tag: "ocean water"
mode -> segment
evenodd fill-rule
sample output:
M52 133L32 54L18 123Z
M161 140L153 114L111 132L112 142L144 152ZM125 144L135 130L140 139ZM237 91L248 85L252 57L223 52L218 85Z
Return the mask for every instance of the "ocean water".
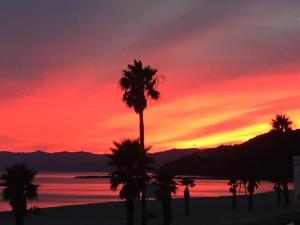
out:
M102 179L75 179L75 176L92 175L106 175L103 173L48 173L43 172L38 174L34 182L39 185L39 196L38 200L29 202L29 207L36 206L41 208L48 207L54 207L59 206L92 203L100 203L112 201L120 201L118 191L112 191L110 188L109 179L104 178ZM190 193L191 197L206 197L229 196L232 194L228 190L229 188L227 180L210 180L200 179L202 180L195 180L196 186L190 189ZM257 191L257 193L272 191L273 184L269 182L262 182ZM9 204L0 199L0 211L5 211L10 210ZM183 187L179 186L175 196L175 198L179 198L183 196ZM243 195L245 190L241 189L238 194Z

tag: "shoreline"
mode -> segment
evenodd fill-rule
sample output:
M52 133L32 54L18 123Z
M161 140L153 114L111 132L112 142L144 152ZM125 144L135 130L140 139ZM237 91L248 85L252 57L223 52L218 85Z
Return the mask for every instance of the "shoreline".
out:
M265 224L275 225L286 224L291 221L284 223L276 223L285 220L300 219L300 205L292 202L290 206L283 205L277 206L275 192L256 194L253 201L254 211L250 212L247 210L248 202L247 196L239 196L237 203L237 210L233 212L231 203L232 198L227 196L217 197L199 197L191 198L190 202L191 216L185 216L184 211L184 200L181 198L173 199L172 202L174 225L187 224L191 225L195 224L212 225L233 225L237 224L244 225L252 224L256 225ZM107 225L126 224L126 209L122 201L111 201L104 203L92 203L84 204L42 208L41 214L28 216L25 221L25 225L58 225L62 224L69 225L81 225L86 224L90 225L103 224ZM154 213L157 218L148 222L149 225L156 225L161 224L161 217L162 215L160 202L156 200L148 200L147 208L149 213ZM14 224L12 216L10 212L0 212L0 221L7 225ZM135 224L139 224L140 206L140 201L135 202L136 207L135 220ZM290 194L292 201L292 190Z
M117 199L119 200L112 201L114 200L110 200L105 202L96 202L77 204L69 204L56 206L42 207L37 207L41 209L41 210L52 209L69 208L83 206L97 205L97 206L101 205L112 204L123 204L125 200ZM220 199L225 198L227 199L232 197L230 196L225 195L223 196L213 196L195 197L191 196L191 201L197 200L197 201L201 200ZM268 195L270 195L275 192L273 191L266 191L268 192L259 193L255 194L254 197L267 194ZM172 201L181 200L183 200L183 196L177 197L172 196ZM240 198L247 198L247 195L243 194L237 194L237 197ZM146 200L148 201L146 202L159 201L157 200L152 198L150 198ZM6 213L10 213L10 211L0 211L0 215ZM288 190L292 193L294 191L292 190ZM140 202L137 199L136 203Z

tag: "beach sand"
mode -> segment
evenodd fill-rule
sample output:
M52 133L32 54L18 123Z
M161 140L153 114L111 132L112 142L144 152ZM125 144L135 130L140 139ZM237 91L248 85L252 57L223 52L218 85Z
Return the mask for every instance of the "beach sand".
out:
M230 197L203 198L191 198L190 207L191 212L190 216L185 216L184 211L184 203L183 199L172 199L173 219L172 225L245 225L279 225L287 224L293 221L300 220L300 205L292 202L290 206L282 205L277 205L275 193L255 194L253 205L255 211L247 212L248 202L247 197L239 197L236 211L232 211L232 202ZM28 216L25 221L25 225L121 225L126 224L126 209L123 202L113 202L109 203L92 204L51 208L42 209L42 214ZM162 224L162 212L160 202L150 200L147 205L148 212L155 213L158 218L148 221L148 225L155 225ZM13 225L14 223L11 213L5 212L0 213L0 225ZM140 224L140 202L136 202L136 207L135 224Z

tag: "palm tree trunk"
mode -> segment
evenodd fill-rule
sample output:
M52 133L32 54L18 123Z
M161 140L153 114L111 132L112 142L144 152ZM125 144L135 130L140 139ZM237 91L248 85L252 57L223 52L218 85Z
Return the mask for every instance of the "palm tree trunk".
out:
M140 144L142 149L144 149L144 126L143 115L143 111L139 113L139 121L140 137Z
M27 210L27 204L26 197L23 195L18 194L18 201L14 201L13 204L13 211L16 223L16 225L23 225Z
M168 212L168 205L165 199L164 199L162 203L163 213L163 225L169 225L170 222Z
M15 216L16 225L24 225L24 216L16 215Z
M280 137L280 142L281 156L283 161L283 165L281 169L282 173L282 178L283 182L282 183L283 187L283 191L285 204L289 205L290 203L288 188L288 176L286 172L287 172L288 164L287 165L288 158L285 153L284 150L283 145L284 147L284 143L286 143L286 137L284 132Z
M142 209L141 211L142 215L142 219L141 217L142 221L142 225L146 225L146 192L145 187L144 185L142 192L141 200L142 202Z
M289 193L288 188L288 184L286 180L283 184L283 185L284 196L285 204L289 205L290 204Z
M189 215L190 210L189 209L189 201L190 197L189 190L188 186L186 185L184 192L185 205L186 215Z
M281 202L281 191L278 190L276 191L277 195L277 201L280 206Z
M145 185L147 184L144 184L142 188L142 193L141 200L142 204L141 215L141 223L142 225L146 225L146 189ZM144 150L144 125L143 116L143 112L142 110L139 114L139 118L140 138L140 145L143 150ZM145 170L144 172L146 172Z
M236 206L237 196L236 194L233 194L233 209L236 210Z
M185 203L186 215L189 215L189 198L185 197Z
M249 193L249 205L248 210L251 211L253 210L253 205L252 207L253 201L253 194L251 193Z
M127 225L133 225L134 223L134 204L132 199L127 199L126 205L127 207Z
M168 199L167 202L167 211L168 221L169 223L173 222L173 219L171 205L171 200Z

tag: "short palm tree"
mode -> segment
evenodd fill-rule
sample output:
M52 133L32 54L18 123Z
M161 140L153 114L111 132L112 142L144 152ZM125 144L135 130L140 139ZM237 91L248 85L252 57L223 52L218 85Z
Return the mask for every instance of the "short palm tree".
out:
M280 206L281 202L281 198L282 188L283 190L282 185L282 183L278 181L275 181L274 184L273 188L276 193L277 198L277 202Z
M157 187L157 189L155 193L158 200L160 200L162 204L163 214L163 225L169 225L172 220L172 215L171 204L172 194L176 194L177 185L176 187L177 184L174 179L174 176L167 173L160 172L153 178L155 179L154 183Z
M272 132L274 132L278 135L278 139L280 140L281 153L281 157L284 161L282 170L280 173L279 177L280 177L277 181L277 182L281 182L283 189L284 195L284 199L286 204L290 204L289 194L288 189L288 180L287 175L283 172L286 168L287 167L286 162L286 155L283 150L283 145L286 145L285 141L286 134L292 131L292 127L293 123L290 119L286 114L277 114L274 119L271 120Z
M239 185L238 180L236 179L231 179L228 184L230 186L229 190L232 194L232 199L233 209L236 210L237 194L237 189Z
M255 179L252 179L252 178L248 180L247 185L247 189L249 196L249 203L248 210L251 211L253 210L253 197L255 190L259 187L260 183L260 181Z
M189 187L193 187L195 186L194 179L187 177L183 177L181 181L181 185L185 187L184 192L185 205L185 209L186 215L189 215L190 211L189 202L190 198L190 194Z
M239 193L243 192L242 191L243 188L244 190L244 194L247 195L247 179L241 179L238 181Z
M111 174L111 189L116 190L121 184L122 186L120 193L120 198L125 200L126 205L127 209L127 225L133 225L134 221L134 200L139 198L141 190L141 181L145 176L142 172L141 168L145 168L150 169L148 164L152 163L152 159L150 159L146 153L150 148L148 147L143 150L140 148L140 144L138 139L130 140L132 139L124 139L121 143L114 142L114 146L115 147L111 148L112 154L108 155L110 159L109 163L115 170Z
M144 66L140 60L134 60L134 63L127 66L127 69L123 70L122 76L119 82L120 87L124 92L123 97L123 101L129 108L133 108L138 115L139 113L140 146L144 150L144 124L143 113L147 106L147 98L155 100L159 99L160 95L159 91L156 90L158 79L157 70L152 68L149 66ZM144 181L144 186L142 192L142 225L146 225L146 198L145 194L146 190L146 181ZM147 172L144 167L144 172Z
M274 119L271 120L272 130L275 132L284 133L288 133L286 132L292 131L292 127L293 123L288 116L285 115L287 114L277 114Z
M16 221L16 225L23 225L27 212L27 199L37 199L38 190L38 185L32 183L37 173L34 170L27 168L25 164L16 164L9 168L6 168L4 174L2 174L0 178L2 181L0 185L4 187L3 192L3 196L4 200L8 201L12 208L13 213Z

